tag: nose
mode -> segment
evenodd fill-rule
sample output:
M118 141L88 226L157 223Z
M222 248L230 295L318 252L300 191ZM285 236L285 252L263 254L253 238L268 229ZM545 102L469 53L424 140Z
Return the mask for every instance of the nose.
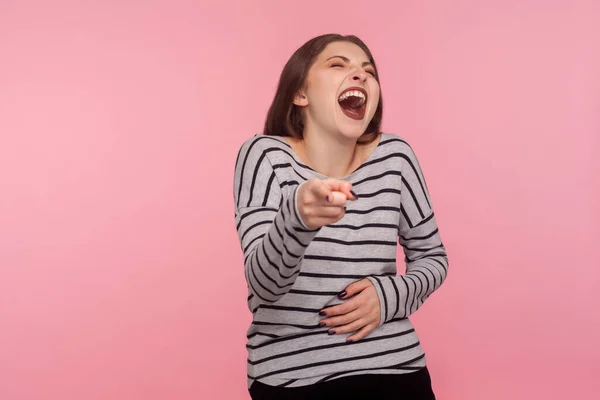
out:
M367 79L367 75L364 69L362 68L356 68L354 72L352 74L352 80L355 81L363 82Z

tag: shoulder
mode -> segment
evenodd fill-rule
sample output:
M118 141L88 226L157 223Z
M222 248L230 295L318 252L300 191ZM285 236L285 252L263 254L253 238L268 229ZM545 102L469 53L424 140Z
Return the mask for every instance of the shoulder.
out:
M290 147L283 139L275 136L269 136L262 134L255 134L255 135L241 143L238 154L241 155L247 154L251 152L254 153L264 153L269 150L275 149L288 148Z
M262 175L271 173L270 169L273 162L271 158L274 153L285 153L290 156L291 147L284 139L279 137L260 134L256 134L241 143L235 163L235 173L240 179L246 175L245 172L249 173Z
M389 154L394 153L401 156L403 158L412 160L416 158L414 151L411 145L405 137L396 134L390 133L382 133L382 134L379 146L383 149L384 152Z
M265 160L271 161L271 157L277 153L281 153L288 157L292 157L291 147L283 138L275 136L270 136L262 134L255 134L255 135L241 143L237 156L236 163L236 169L240 168L244 169L257 163L261 163Z

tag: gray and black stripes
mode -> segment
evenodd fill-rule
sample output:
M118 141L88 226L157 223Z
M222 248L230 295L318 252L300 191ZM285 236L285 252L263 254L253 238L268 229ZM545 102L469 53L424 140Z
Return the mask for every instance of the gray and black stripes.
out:
M283 138L257 135L242 145L236 161L234 187L236 227L244 257L244 269L249 291L248 304L254 319L248 330L248 384L257 379L267 384L294 387L364 372L404 373L425 366L425 356L409 318L445 280L448 269L448 260L440 236L424 176L412 148L400 137L382 133L381 141L370 158L346 178L360 197L357 201L348 203L346 214L342 220L317 230L308 229L302 221L297 208L296 197L299 186L309 178L325 178L300 161ZM350 284L362 279L370 279L380 299L380 324L367 338L355 343L345 343L345 335L326 335L327 328L318 327L320 310L344 302L336 296ZM406 274L397 276L396 254L398 242L403 247Z

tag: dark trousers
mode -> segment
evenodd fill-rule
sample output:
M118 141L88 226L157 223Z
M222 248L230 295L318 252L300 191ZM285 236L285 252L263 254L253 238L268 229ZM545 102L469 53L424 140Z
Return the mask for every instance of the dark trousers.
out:
M325 400L344 399L403 400L436 400L432 389L431 380L427 367L414 372L402 374L367 374L338 378L326 382L294 388L269 386L255 381L250 388L250 395L253 400Z

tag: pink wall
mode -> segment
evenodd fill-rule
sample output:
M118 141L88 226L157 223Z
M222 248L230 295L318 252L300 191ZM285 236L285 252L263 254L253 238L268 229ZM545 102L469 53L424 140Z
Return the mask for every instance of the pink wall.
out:
M438 398L462 400L596 398L600 389L600 299L598 242L600 221L600 4L596 1L414 1L370 3L366 1L238 2L179 1L49 2L3 0L0 11L0 400L115 399L246 399L244 334L249 320L241 255L233 223L232 172L239 143L260 130L282 66L295 48L314 35L331 31L358 34L370 45L380 65L386 110L385 129L410 139L425 168L451 262L450 278L414 318L426 351Z

